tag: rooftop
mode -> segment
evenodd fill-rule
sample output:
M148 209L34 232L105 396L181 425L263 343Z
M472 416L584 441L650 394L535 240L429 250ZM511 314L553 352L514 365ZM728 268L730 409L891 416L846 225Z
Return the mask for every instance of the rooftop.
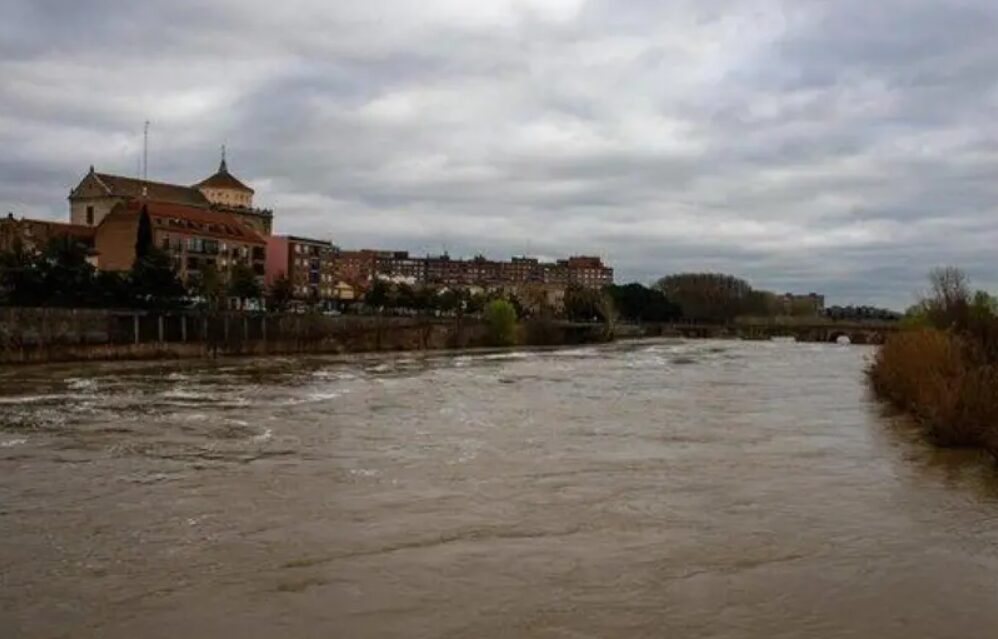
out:
M262 245L266 244L265 239L227 212L171 203L131 201L115 207L109 216L137 216L141 213L142 207L146 207L154 226L167 231L173 231L201 236L233 240Z
M71 194L70 198L75 198L82 187L90 178L109 195L130 198L144 198L151 201L169 202L205 208L209 206L208 200L196 188L110 174L94 172L91 167L91 172Z
M216 173L195 185L198 188L213 188L237 190L253 194L254 190L243 183L235 177L228 171L226 162L223 156L220 164L219 169Z

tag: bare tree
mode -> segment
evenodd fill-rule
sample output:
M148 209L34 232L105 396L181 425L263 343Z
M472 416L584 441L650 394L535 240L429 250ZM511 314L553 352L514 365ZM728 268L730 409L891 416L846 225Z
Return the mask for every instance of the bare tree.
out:
M929 274L930 290L924 303L929 318L932 324L940 328L964 328L972 296L969 277L960 269L951 266L934 268Z

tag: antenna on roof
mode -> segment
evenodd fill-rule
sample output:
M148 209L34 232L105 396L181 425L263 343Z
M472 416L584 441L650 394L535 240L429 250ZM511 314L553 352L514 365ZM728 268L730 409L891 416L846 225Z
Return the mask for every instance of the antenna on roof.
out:
M148 136L150 123L147 119L144 124L143 158L143 167L142 176L145 181L148 177Z
M226 153L226 145L222 143L221 148L221 156L220 169L219 167L220 172L227 172Z

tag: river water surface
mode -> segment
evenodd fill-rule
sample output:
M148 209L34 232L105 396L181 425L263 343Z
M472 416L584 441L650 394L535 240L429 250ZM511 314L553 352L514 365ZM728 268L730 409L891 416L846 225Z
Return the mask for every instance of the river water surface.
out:
M780 343L655 341L618 344L573 350L234 360L216 363L112 364L11 368L0 371L0 637L552 637L877 637L998 637L998 488L993 467L969 453L935 452L869 398L863 382L866 347Z

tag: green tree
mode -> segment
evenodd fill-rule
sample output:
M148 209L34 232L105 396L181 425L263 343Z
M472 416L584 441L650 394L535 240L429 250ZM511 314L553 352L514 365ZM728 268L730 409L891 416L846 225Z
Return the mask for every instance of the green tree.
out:
M213 262L203 262L197 275L189 278L188 286L190 295L201 299L203 304L213 311L217 311L225 305L226 293L226 286L222 276Z
M612 285L605 288L604 293L610 296L615 307L623 319L633 322L670 322L681 318L681 310L678 305L673 303L659 290L647 287L639 283L631 283L626 285Z
M94 279L92 298L94 306L102 308L125 308L133 305L133 290L127 273L115 271L98 271Z
M413 289L413 295L412 299L413 309L422 312L424 312L432 309L434 305L435 291L427 286L420 286Z
M41 267L42 271L42 286L49 305L68 307L86 306L92 303L94 295L93 289L95 269L87 260L88 248L70 236L56 236L49 241L42 255Z
M900 327L907 329L914 329L927 328L931 326L928 316L928 312L924 303L916 303L908 308L905 312L900 321Z
M986 290L977 290L974 295L971 304L971 314L977 318L985 318L998 316L998 298L989 294Z
M746 312L750 307L750 295L752 290L747 282L729 275L714 273L684 273L661 278L655 286L680 306L684 317L699 321L725 323Z
M513 305L503 299L498 299L490 302L485 306L484 315L488 327L490 341L496 346L507 346L515 344L516 339L517 316Z
M280 312L286 311L289 306L294 294L293 285L289 278L282 273L269 287L267 297L268 306L273 310Z
M564 299L564 314L567 319L584 322L596 321L610 323L615 319L615 312L612 301L609 296L602 291L595 289L573 285L566 288Z
M135 261L129 276L135 302L139 305L151 308L160 308L177 306L186 295L186 291L179 279L172 260L168 254L152 246L148 251L145 256Z
M136 260L140 260L146 257L154 247L153 233L150 216L147 207L144 205L141 210L139 217L135 245L135 252Z
M435 293L433 300L433 308L443 313L452 313L456 311L460 308L461 301L461 297L458 292L452 289L443 289Z
M412 286L404 283L400 283L395 287L394 292L393 306L399 308L415 310L418 304L416 293Z
M46 297L44 285L44 271L41 257L34 252L26 250L19 240L14 243L12 250L0 254L0 283L4 303L16 306L39 306L44 304Z
M752 290L747 295L743 305L743 312L748 315L760 317L770 317L778 315L783 312L782 306L778 300L776 294L769 291L757 290Z
M382 309L389 305L390 300L389 297L391 292L388 283L383 280L375 279L371 286L365 294L364 301L366 305L376 309Z
M227 292L229 296L239 299L241 304L244 304L246 300L254 299L258 299L262 297L262 290L255 273L252 268L242 263L238 263L230 270Z
M488 298L483 293L475 293L465 290L460 293L462 304L460 308L465 313L476 315L484 312L489 302Z

